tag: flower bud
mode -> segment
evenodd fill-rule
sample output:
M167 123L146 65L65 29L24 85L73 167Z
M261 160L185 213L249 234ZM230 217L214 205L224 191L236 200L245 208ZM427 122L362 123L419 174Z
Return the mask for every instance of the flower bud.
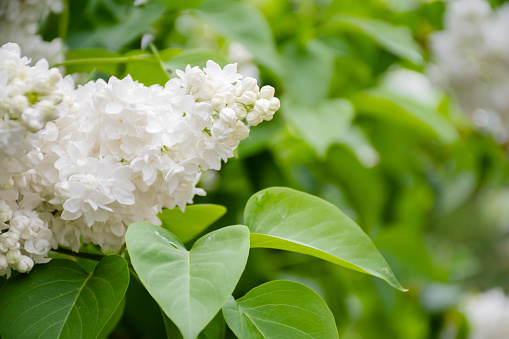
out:
M0 200L0 222L4 223L12 219L12 210L8 204L3 200ZM1 230L1 226L0 228Z
M33 268L34 264L34 262L30 257L26 256L21 256L21 257L16 266L16 269L21 273L25 273L29 271Z
M245 109L244 105L235 104L235 105L231 107L233 108L238 119L242 119L246 118L247 112L246 107Z
M249 125L254 126L258 125L259 123L263 121L263 119L261 115L254 111L253 111L249 113L248 112L246 119Z
M257 100L254 107L254 111L261 115L262 116L264 116L268 114L270 109L270 101L266 99L260 99L258 100Z
M56 68L50 68L48 72L48 81L51 86L54 86L62 77L59 70Z
M236 99L236 101L245 105L252 105L256 102L257 98L257 96L254 92L250 91L244 91L241 96Z
M33 80L32 87L35 92L42 93L46 93L50 91L50 85L48 81L48 76L45 74L38 74L34 76Z
M211 104L214 109L218 111L220 111L224 108L226 107L226 101L223 95L219 94L216 94L211 100Z
M7 263L11 265L16 265L20 260L22 255L21 254L20 250L16 249L17 250L9 250L6 254Z
M63 93L62 92L58 90L54 90L49 95L44 98L46 98L56 105L61 103L63 101L64 97Z
M267 86L263 86L260 90L259 97L261 99L265 99L269 100L274 97L275 91L275 90L272 86L268 86L267 84Z
M20 118L23 111L24 110L29 107L29 101L27 97L23 95L17 95L13 97L12 97L9 102L8 109L11 118Z
M19 236L17 233L13 232L7 232L2 234L3 239L2 240L2 248L15 249L19 248Z
M237 140L242 140L246 139L249 135L249 128L242 123L241 121L237 121L236 125L236 129L232 132L232 137L236 139Z
M57 118L57 113L54 104L50 101L46 99L39 101L36 105L36 109L38 110L40 114L40 118L44 123L53 119Z
M269 121L273 119L274 112L270 111L269 112L267 115L263 116L263 120L265 121Z
M29 131L34 132L35 132L43 128L43 126L42 121L41 121L39 112L35 109L31 107L28 107L28 108L24 110L21 116L23 123L23 124Z
M220 119L227 125L229 126L233 125L237 121L237 117L234 110L230 108L226 107L227 108L222 109L219 114Z
M11 88L10 94L11 96L20 95L24 95L27 88L27 85L25 81L24 81L19 78L14 78L9 84L10 90Z
M276 112L280 107L280 100L276 97L274 97L270 99L270 106L269 108L271 112Z
M251 91L255 93L257 93L259 92L259 88L257 84L257 80L251 77L247 77L243 79L241 83L243 92L244 91Z
M8 266L7 259L5 255L1 253L0 254L0 271L1 271L5 270Z
M228 127L224 122L223 120L218 120L213 124L211 132L212 136L213 137L217 140L221 142L225 141L230 138L231 133Z
M14 182L12 178L10 178L4 182L0 183L0 190L5 190L5 191L9 190L14 186Z

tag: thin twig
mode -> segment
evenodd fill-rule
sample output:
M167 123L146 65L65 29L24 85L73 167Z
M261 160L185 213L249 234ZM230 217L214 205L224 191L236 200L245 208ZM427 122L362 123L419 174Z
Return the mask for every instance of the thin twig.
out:
M54 252L58 253L75 257L79 257L81 258L99 261L103 259L107 255L82 252L75 252L69 249L68 249L60 247L51 251Z

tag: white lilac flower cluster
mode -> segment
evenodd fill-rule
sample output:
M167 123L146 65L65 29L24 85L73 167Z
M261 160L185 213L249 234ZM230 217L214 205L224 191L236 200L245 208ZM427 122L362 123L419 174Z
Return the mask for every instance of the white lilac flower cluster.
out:
M259 88L255 79L243 77L237 73L235 63L223 68L210 60L204 69L187 66L184 71L177 70L178 77L168 81L164 87L157 85L147 87L128 76L122 80L113 77L107 82L100 80L75 88L72 78L68 76L58 81L55 86L61 93L57 119L49 122L30 139L32 147L22 160L31 166L16 174L0 194L0 275L9 274L11 269L27 272L34 263L44 261L49 250L59 245L78 250L81 242L98 244L104 250L117 251L124 243L124 236L128 225L137 221L145 221L160 225L157 215L163 208L185 207L196 194L203 195L205 191L196 187L202 171L210 169L219 170L222 162L233 156L240 141L248 137L250 127L271 119L280 106L271 86ZM36 105L43 100L41 96L35 96ZM1 50L12 49L12 44L3 46ZM28 99L32 91L25 92Z
M509 60L509 5L504 5L494 11L486 0L457 0L449 2L444 21L445 30L431 35L431 45L434 56L435 62L430 71L431 78L439 85L453 91L463 111L472 117L475 123L481 128L495 134L498 141L505 142L509 129Z
M0 187L6 188L13 185L12 175L18 174L30 167L30 162L26 155L33 147L31 143L34 133L44 128L47 122L58 118L59 106L63 100L63 93L57 87L57 83L63 79L57 69L50 69L45 59L41 59L35 66L28 66L29 58L21 57L19 46L13 43L8 43L0 49L0 178Z
M463 302L463 311L469 323L469 334L468 338L473 339L504 339L509 337L509 299L501 289L492 289L476 295L468 295Z
M30 57L34 62L44 58L55 62L59 62L63 60L62 47L62 43L61 39L57 38L50 42L44 41L41 36L37 34L39 20L46 18L50 12L58 13L63 10L63 4L62 0L0 0L0 45L10 42L16 42L21 48L26 56Z

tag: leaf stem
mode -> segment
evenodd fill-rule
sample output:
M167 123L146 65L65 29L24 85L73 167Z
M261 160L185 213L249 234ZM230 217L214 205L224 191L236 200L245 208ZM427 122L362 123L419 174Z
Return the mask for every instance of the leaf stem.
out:
M139 277L135 271L133 267L129 262L128 264L129 270L132 277L133 277L143 286L144 286Z
M121 256L122 256L122 255L126 249L126 244L124 243L120 249L114 254Z
M99 261L103 259L107 255L82 252L75 252L69 249L68 249L60 247L51 251L54 252L58 253L75 257L79 257L81 258Z
M63 42L65 41L67 34L69 18L69 4L68 0L64 0L62 4L63 4L63 10L61 14L59 19L58 32L59 37L61 38Z
M107 63L111 64L120 63L125 63L131 61L151 61L152 55L150 54L140 54L142 55L137 55L118 57L93 58L73 59L67 60L57 63L53 64L52 67L56 67L72 65L77 65L101 63Z
M168 72L164 64L164 62L161 58L158 50L153 43L150 43L149 45L154 55L159 62L159 64L161 68L166 75L169 80L171 79L171 77Z

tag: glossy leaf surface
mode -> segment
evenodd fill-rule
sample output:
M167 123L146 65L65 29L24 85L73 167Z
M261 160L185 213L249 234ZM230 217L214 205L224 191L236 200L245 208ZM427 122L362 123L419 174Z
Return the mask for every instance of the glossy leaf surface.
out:
M338 338L338 334L333 316L326 303L311 289L295 282L281 280L268 282L253 289L237 301L232 296L223 307L223 311L227 324L239 338Z
M403 290L387 263L368 237L358 225L345 215L337 207L326 201L317 197L291 189L275 187L263 190L253 195L248 202L245 211L245 222L251 230L251 248L272 248L297 252L314 256L354 270L376 276L388 282L391 286Z
M27 275L19 275L9 281L0 291L0 334L4 339L15 338L96 338L117 310L123 298L129 283L129 275L127 263L122 257L111 255L101 260L93 273L87 273L74 261L56 259L47 264L37 266Z
M213 318L233 291L245 267L249 251L249 230L244 226L229 226L210 233L197 240L191 250L187 251L178 238L165 229L148 223L134 223L128 229L126 241L133 265L141 280L149 292L166 314L180 330L185 339L194 339Z

